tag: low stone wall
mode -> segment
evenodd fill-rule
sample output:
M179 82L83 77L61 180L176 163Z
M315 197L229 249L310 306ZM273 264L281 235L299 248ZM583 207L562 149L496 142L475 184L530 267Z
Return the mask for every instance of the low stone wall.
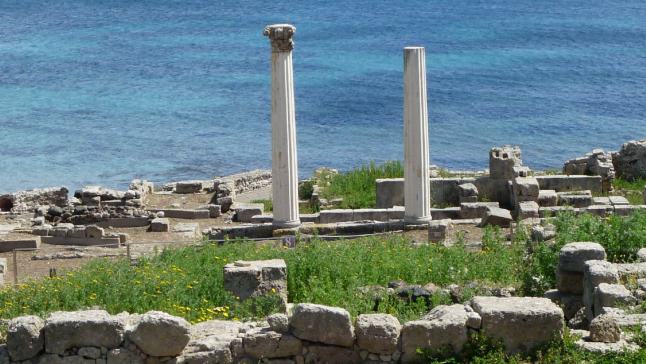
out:
M209 321L191 325L183 319L160 312L151 312L141 315L123 313L114 316L100 310L52 313L46 320L33 316L20 317L10 321L6 346L0 346L0 363L105 363L177 363L189 364L208 363L255 363L261 360L277 360L281 363L405 363L417 361L419 350L461 352L470 334L481 330L503 342L510 353L530 351L563 333L563 311L548 299L516 297L503 298L489 297L476 297L470 303L436 307L421 319L402 324L393 316L385 314L366 314L358 316L354 323L346 309L313 304L296 304L288 315L276 313L263 322Z
M26 212L31 211L37 206L48 205L62 207L67 206L68 202L68 189L65 187L49 187L51 188L36 189L18 192L10 194L0 195L0 211Z

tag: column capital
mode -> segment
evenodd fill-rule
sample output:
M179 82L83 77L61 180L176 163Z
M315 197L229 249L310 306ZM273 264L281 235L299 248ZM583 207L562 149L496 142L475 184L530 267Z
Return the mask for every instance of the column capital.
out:
M292 51L294 46L294 42L292 38L296 30L294 26L290 24L273 24L265 27L263 34L269 38L271 42L272 52L287 52Z

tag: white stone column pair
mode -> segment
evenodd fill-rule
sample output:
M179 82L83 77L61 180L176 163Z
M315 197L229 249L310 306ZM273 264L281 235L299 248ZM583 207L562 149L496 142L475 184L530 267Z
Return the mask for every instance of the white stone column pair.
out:
M295 108L292 58L294 26L287 24L278 24L265 27L264 34L270 38L272 54L272 165L273 223L276 228L293 228L300 225L298 206L298 174L296 142ZM428 125L426 81L425 50L421 47L405 47L404 52L404 125L405 165L405 221L410 224L423 224L430 222L430 199Z

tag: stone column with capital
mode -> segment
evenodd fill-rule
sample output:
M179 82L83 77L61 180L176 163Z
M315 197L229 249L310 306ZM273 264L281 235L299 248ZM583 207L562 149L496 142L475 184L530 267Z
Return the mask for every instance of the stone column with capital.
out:
M425 51L424 47L405 47L404 52L404 149L405 171L404 175L405 223L410 224L426 224L431 220L430 207L429 152L428 127Z
M273 224L275 228L294 228L300 226L298 198L298 174L294 91L292 57L293 43L292 38L295 32L295 26L287 24L277 24L266 26L263 34L270 39L271 45L272 83L271 81L272 101L271 123L272 127L272 187L273 209Z

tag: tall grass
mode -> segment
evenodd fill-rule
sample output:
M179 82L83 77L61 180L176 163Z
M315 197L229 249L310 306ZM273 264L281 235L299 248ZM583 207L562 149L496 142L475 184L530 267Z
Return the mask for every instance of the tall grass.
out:
M344 198L340 208L367 208L376 206L376 179L385 178L396 178L403 177L404 171L401 161L392 161L379 165L375 164L374 162L349 171L332 176L329 186L323 189L322 196L328 199L339 198Z

